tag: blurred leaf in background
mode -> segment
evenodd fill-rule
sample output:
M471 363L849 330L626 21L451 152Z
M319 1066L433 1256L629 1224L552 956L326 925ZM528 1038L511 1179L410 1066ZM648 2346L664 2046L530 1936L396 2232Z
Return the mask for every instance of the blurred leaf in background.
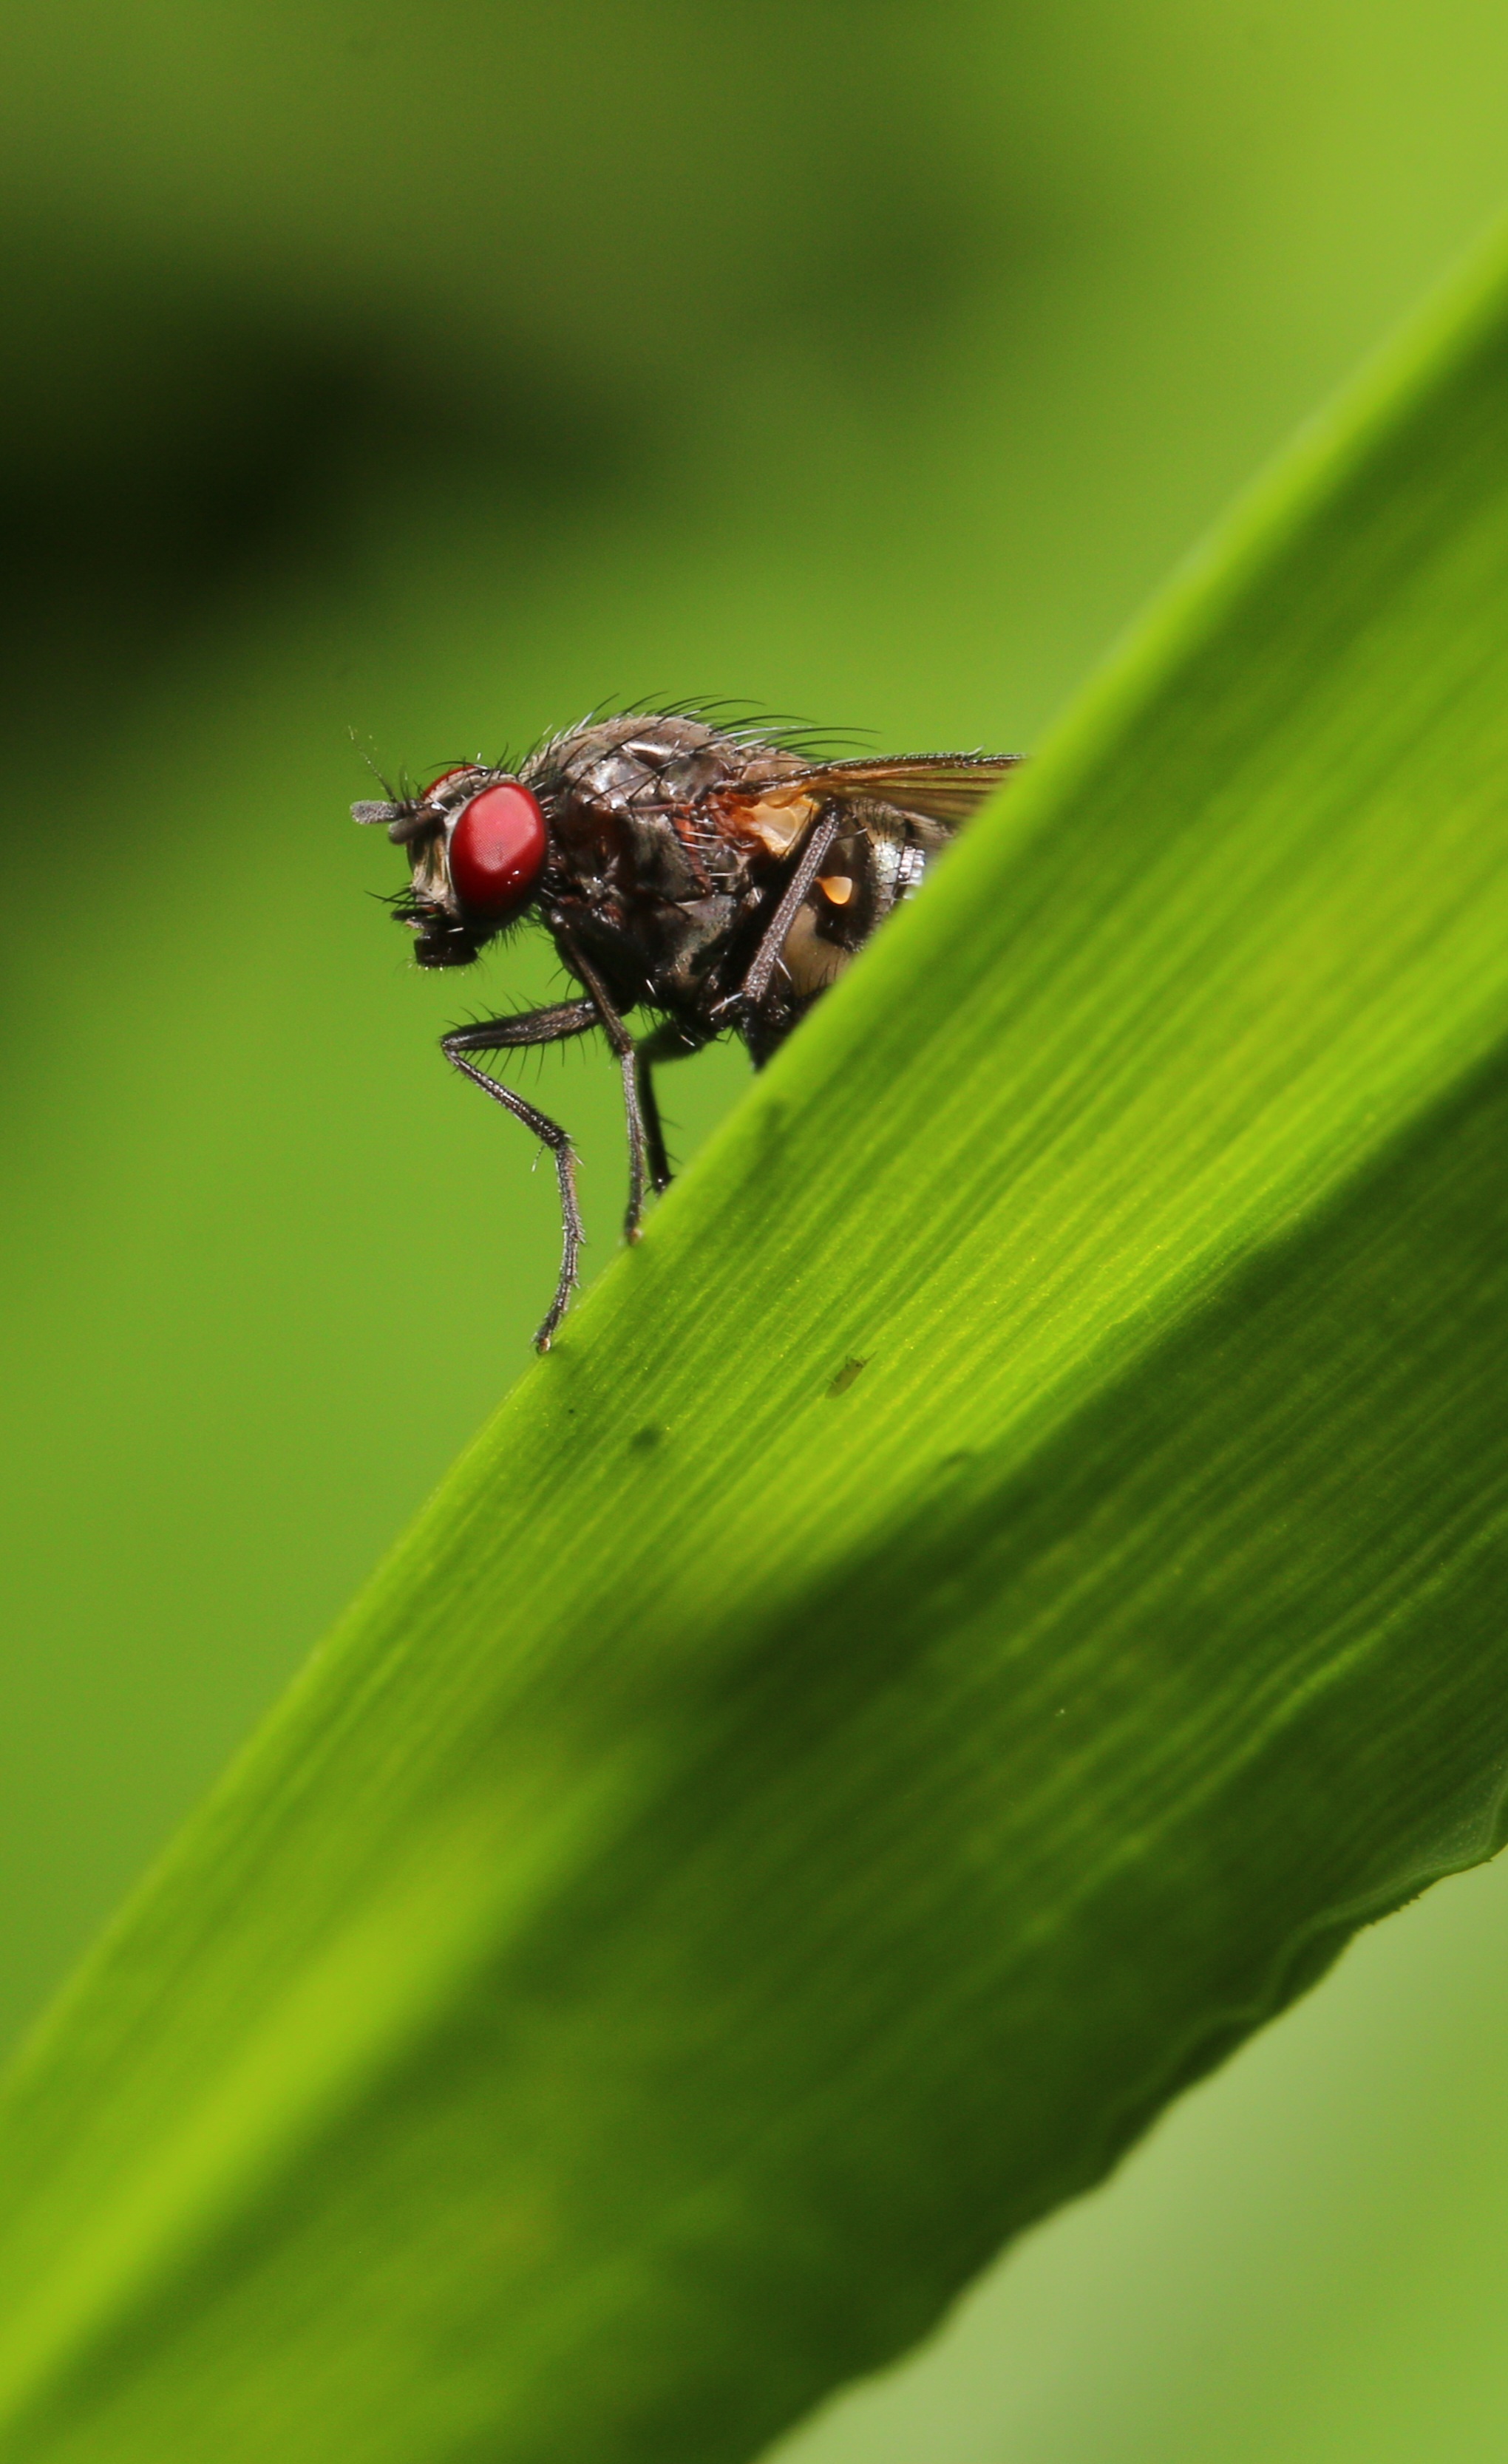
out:
M455 991L416 981L370 892L394 886L388 863L343 819L364 778L349 735L394 767L520 742L609 694L731 693L907 745L1024 744L1231 489L1498 203L1508 161L1508 26L1477 0L1324 0L1217 11L1182 0L1031 6L567 4L114 9L62 0L8 17L0 217L11 376L0 411L12 929L5 1004L9 1173L0 2024L15 2032L517 1369L555 1241L548 1187L432 1053ZM1435 1961L1500 1958L1502 1881L1491 1874L1416 1912L1367 1947L1370 2000L1345 2005L1352 1969L1195 2103L1229 2115L1227 2149L1284 2145L1308 2076L1253 2101L1242 2084L1322 2012L1360 2008L1348 2063L1381 2062ZM554 1097L583 1135L596 1262L610 1254L620 1164L610 1066L567 1055ZM1213 2434L1187 2392L1202 2357L1173 2343L1168 2412L1151 2398L1126 2455L1209 2454ZM1052 2233L1080 2238L1083 2300L1108 2303L1103 2219L1196 2123L1190 2106L1119 2186ZM1433 2174L1418 2233L1503 2274L1497 2227L1461 2167L1459 2213ZM1357 2318L1414 2318L1407 2231L1354 2247ZM736 1058L714 1053L674 1082L682 1155L743 1083ZM1102 2418L1053 2409L1050 2390L1012 2453L1116 2459ZM1493 2035L1465 2028L1458 2062L1422 2087L1497 2124ZM996 2453L1007 2420L988 2372L969 2387L961 2455ZM1158 2313L1176 2318L1201 2241L1186 2199ZM549 979L521 945L489 973L499 1007ZM1349 2450L1340 2396L1325 2454L1383 2453L1376 2420Z

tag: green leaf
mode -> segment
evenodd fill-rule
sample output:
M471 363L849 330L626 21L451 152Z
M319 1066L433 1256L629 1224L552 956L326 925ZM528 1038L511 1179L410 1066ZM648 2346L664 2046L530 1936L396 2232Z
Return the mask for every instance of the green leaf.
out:
M13 2075L0 2125L0 2453L9 2459L660 2459L742 2457L841 2377L893 2356L1009 2233L1097 2176L1164 2101L1320 1970L1354 1925L1497 1843L1508 1745L1508 290L1495 257L1263 489L1034 765L777 1061L644 1242L594 1290L122 1921ZM411 1352L465 1339L478 1279L435 1261L412 1278Z

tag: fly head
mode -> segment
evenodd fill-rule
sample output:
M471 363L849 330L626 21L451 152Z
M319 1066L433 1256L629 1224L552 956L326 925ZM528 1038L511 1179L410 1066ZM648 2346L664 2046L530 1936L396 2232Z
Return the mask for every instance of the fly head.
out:
M549 853L549 833L538 797L516 777L476 763L450 767L416 796L394 801L357 803L351 811L358 824L386 825L389 839L405 848L410 867L410 883L393 902L394 917L415 935L415 961L426 969L472 964L483 944L521 915L537 893Z

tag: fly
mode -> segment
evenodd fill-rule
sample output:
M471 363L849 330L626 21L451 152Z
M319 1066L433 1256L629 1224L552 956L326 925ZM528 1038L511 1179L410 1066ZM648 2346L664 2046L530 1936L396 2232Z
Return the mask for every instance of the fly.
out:
M497 934L531 914L545 926L579 995L534 1010L456 1028L440 1039L444 1057L534 1134L554 1156L563 1220L563 1255L556 1290L534 1342L547 1351L574 1288L583 1232L572 1151L566 1131L482 1067L479 1057L602 1031L620 1063L631 1170L624 1236L638 1239L647 1189L662 1192L671 1179L653 1071L736 1032L761 1067L896 906L915 892L931 860L1021 758L964 753L814 761L790 743L677 711L590 719L543 743L516 769L475 763L447 768L419 794L353 805L356 822L383 825L410 861L410 880L393 905L424 968L469 966ZM652 1032L635 1039L624 1022L638 1008L657 1017Z

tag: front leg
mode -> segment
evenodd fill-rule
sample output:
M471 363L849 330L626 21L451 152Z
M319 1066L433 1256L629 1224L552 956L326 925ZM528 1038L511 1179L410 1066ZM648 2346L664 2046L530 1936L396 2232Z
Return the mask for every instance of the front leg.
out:
M526 1013L455 1029L441 1039L441 1049L448 1061L533 1133L554 1156L562 1212L563 1252L559 1278L550 1307L533 1340L538 1351L547 1351L577 1280L577 1266L584 1232L575 1181L575 1161L566 1132L517 1093L475 1065L466 1055L543 1045L590 1031L601 1023L594 1001L579 1000L551 1005Z

